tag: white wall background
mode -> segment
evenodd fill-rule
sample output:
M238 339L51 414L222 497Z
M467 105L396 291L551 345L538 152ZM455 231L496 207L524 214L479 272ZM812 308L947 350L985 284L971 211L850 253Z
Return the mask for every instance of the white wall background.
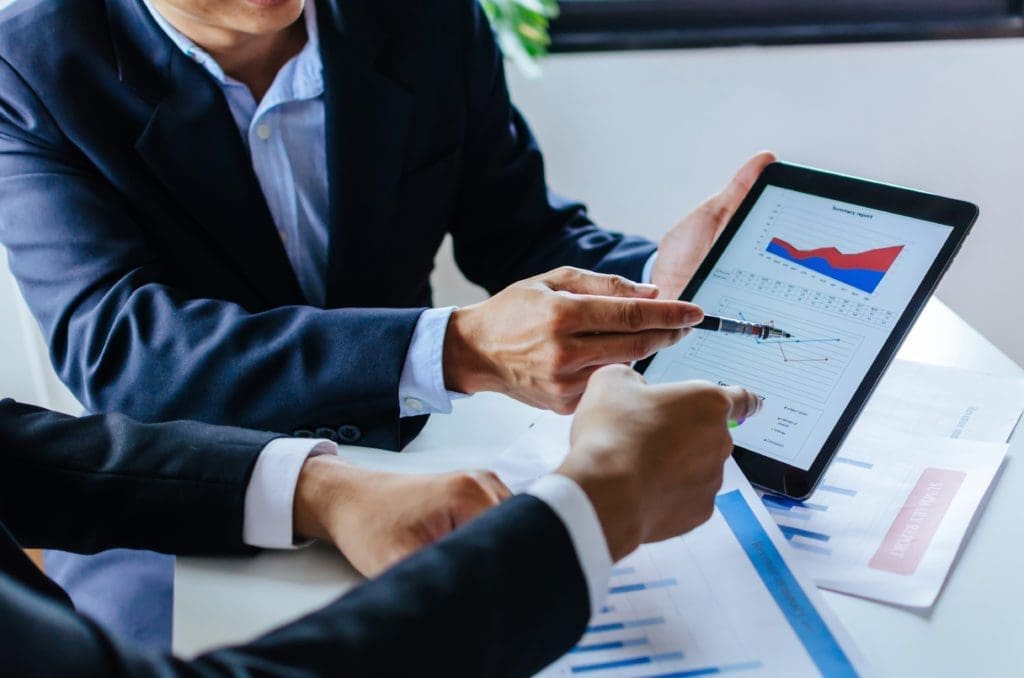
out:
M79 414L84 410L71 393L57 378L49 363L46 345L38 326L28 310L7 267L6 253L0 247L0 398L13 398L21 402L37 404L71 414Z
M939 296L1016 360L1024 363L1024 218L1024 39L911 43L690 50L555 56L546 62L542 79L530 81L510 72L514 96L532 124L546 154L551 184L559 191L585 200L598 223L655 238L704 197L719 188L750 154L765 147L776 151L783 159L869 177L975 201L983 214L939 290ZM447 257L439 265L440 300L475 298L470 288L457 285Z

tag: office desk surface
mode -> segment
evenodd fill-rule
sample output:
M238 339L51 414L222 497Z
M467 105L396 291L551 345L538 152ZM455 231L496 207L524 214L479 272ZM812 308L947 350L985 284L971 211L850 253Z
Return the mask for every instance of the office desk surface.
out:
M1021 462L1024 433L1017 431L1007 462L938 602L929 613L916 612L825 591L825 598L881 675L980 676L1024 675L1024 499L1024 467ZM179 654L192 655L218 645L242 641L321 606L359 582L359 576L329 547L322 545L295 552L266 553L247 559L180 558L175 571L174 648ZM427 472L486 466L531 422L537 411L503 397L487 394L456 402L453 415L433 417L422 435L402 454L356 448L342 448L342 454L356 463L380 469L407 472ZM1002 375L1024 375L1024 371L939 301L931 301L901 351L900 358L967 368Z

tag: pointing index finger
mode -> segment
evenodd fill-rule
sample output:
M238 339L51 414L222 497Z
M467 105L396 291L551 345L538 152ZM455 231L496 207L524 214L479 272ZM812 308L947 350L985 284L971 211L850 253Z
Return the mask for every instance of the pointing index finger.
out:
M762 399L756 394L740 386L730 386L721 388L730 402L730 412L728 416L728 420L739 421L755 415L762 408L763 404Z
M673 330L697 325L703 318L703 312L699 306L681 301L650 299L626 299L597 296L572 297L578 305L579 331L583 332L624 333L634 333L652 330Z

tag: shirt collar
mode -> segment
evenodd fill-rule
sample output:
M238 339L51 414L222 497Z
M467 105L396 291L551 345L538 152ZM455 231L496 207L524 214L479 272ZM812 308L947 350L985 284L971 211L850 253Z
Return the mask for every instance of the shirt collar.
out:
M226 74L214 58L173 26L154 8L149 0L141 0L157 24L184 54L198 63L204 68L222 85L239 83ZM321 66L315 4L314 0L306 0L303 13L307 34L307 43L300 55L308 58L304 59L308 69L319 71ZM307 73L311 78L314 73Z

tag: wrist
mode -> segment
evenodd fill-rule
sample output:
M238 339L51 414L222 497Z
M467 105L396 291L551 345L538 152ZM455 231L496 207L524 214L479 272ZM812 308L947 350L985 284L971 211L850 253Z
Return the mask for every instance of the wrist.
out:
M612 561L617 562L635 550L642 543L641 528L637 520L639 500L635 499L636 494L627 490L634 484L634 478L628 476L618 477L613 473L596 473L584 467L577 467L570 458L555 472L571 479L583 490L593 507L604 534Z
M493 376L494 371L480 346L483 334L477 319L480 305L455 309L450 316L445 336L443 350L443 371L446 390L468 394L497 389L497 381Z
M337 528L333 515L344 515L339 509L346 504L351 504L356 497L361 477L367 472L334 456L322 455L307 459L300 471L294 496L293 515L293 533L296 539L332 540Z

